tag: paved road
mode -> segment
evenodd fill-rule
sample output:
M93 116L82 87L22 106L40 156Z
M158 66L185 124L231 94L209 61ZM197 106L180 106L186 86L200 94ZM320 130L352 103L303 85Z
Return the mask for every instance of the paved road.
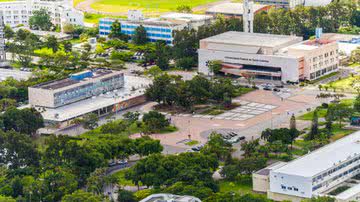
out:
M0 68L0 81L3 80L4 80L9 77L12 77L17 80L26 80L31 77L32 73L30 72L21 71L16 69L4 69Z

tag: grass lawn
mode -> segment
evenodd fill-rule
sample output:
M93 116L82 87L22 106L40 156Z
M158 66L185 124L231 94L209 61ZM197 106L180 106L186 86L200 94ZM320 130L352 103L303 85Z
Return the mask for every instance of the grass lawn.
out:
M331 86L336 88L338 92L340 90L338 89L343 89L347 91L354 91L354 88L353 90L352 85L353 81L357 79L358 78L359 78L358 76L354 76L354 77L349 76L349 77L335 81L332 82L328 84L329 87ZM329 91L333 91L331 90L333 89L329 88Z
M96 10L100 11L109 12L122 12L126 13L128 10L139 9L146 13L159 13L171 11L175 11L177 7L181 5L186 5L191 7L195 7L201 5L218 1L216 0L171 0L173 1L165 0L151 0L153 1L145 0L136 0L132 1L124 0L99 0L92 4L91 7Z
M360 66L360 63L354 63L350 65L348 66L350 67L356 67Z
M312 120L314 111L310 111L312 112L309 112L299 117L298 118L298 119L303 120ZM320 118L324 118L326 116L327 110L328 109L320 108L318 110L318 117Z
M199 141L193 140L184 144L187 144L185 145L191 146L199 144Z
M100 14L86 13L85 13L84 17L84 21L87 23L98 23L100 18L104 18L108 17L115 18L126 18L126 16L113 16Z
M332 141L332 142L342 138L356 131L352 130L341 128L340 129L339 124L335 124L334 123L333 128L332 132L334 134L330 137L330 141Z
M74 6L75 6L81 2L86 1L84 0L74 0L73 2ZM2 0L0 0L0 1L1 1Z
M251 183L232 182L222 180L220 181L219 182L220 192L233 192L241 194L244 194L253 193L252 188L252 187Z
M118 180L119 185L126 186L135 186L131 180L129 180L125 179L125 172L129 169L125 169L121 170L113 174L113 176L117 178Z

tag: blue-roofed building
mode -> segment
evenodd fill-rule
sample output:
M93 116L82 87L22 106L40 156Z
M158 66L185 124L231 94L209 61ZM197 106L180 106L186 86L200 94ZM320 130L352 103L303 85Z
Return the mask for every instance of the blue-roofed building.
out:
M108 18L104 18L100 19L99 24L99 35L102 37L106 37L110 34L111 30L112 23L118 20L121 24L121 32L130 36L134 35L135 29L141 25L144 26L147 33L147 36L150 42L153 42L161 40L165 42L170 45L173 43L173 35L175 30L181 30L185 28L196 29L200 26L210 24L213 18L212 16L205 15L201 15L178 13L172 13L164 15L158 18L143 19L138 17L134 18L130 17L131 13L129 11L129 16L127 20L121 19Z

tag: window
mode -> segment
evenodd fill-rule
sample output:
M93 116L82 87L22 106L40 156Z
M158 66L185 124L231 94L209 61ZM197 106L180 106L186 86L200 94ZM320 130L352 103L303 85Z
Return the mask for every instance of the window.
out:
M282 189L286 189L286 186L282 185L281 186Z
M294 189L291 187L286 188L289 190L290 190Z
M294 187L294 191L298 191L298 188Z

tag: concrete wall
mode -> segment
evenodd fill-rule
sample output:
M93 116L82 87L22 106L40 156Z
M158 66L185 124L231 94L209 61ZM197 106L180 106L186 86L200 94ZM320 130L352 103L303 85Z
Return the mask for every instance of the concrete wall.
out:
M261 175L254 173L252 175L253 190L257 192L261 192L266 193L270 188L269 176Z
M311 198L313 194L312 189L312 178L310 177L308 178L300 176L292 175L271 171L270 172L270 191L276 193L287 195L295 196L303 198Z
M28 91L29 104L33 106L46 106L51 108L55 107L54 104L54 93L53 91L39 88L34 88L30 87L29 86Z

